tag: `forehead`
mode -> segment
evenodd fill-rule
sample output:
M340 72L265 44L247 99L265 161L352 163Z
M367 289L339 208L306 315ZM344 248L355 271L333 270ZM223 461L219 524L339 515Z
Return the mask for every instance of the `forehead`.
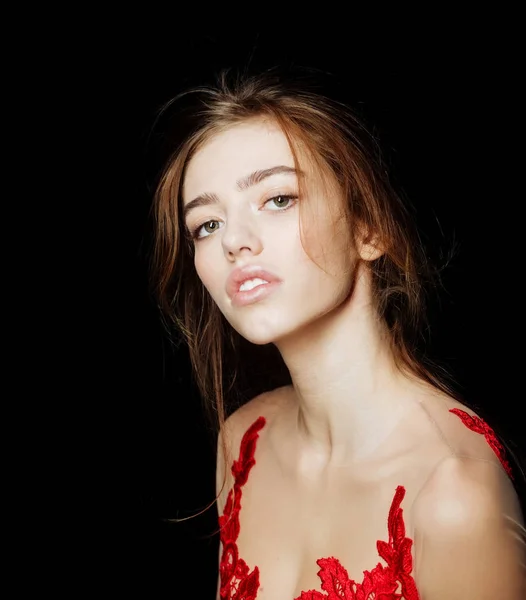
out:
M255 171L282 165L294 167L294 160L286 136L277 124L269 120L258 119L235 125L216 134L199 149L188 163L183 184L183 198L187 199L203 192L230 187L241 177Z

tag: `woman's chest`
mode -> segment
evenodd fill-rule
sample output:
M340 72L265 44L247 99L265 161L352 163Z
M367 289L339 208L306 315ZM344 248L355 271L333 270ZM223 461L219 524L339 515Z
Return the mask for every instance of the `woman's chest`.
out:
M404 513L404 505L408 505L406 489L395 481L388 480L373 484L359 483L348 478L304 485L279 476L266 477L263 471L241 490L237 515L239 525L235 551L232 556L242 567L238 573L258 575L257 600L293 600L300 597L302 592L314 591L325 594L333 586L336 594L345 589L359 597L358 592L366 592L374 578L379 589L396 590L399 586L397 569L403 564L407 576L412 564L412 544L409 518ZM242 579L233 577L235 587Z

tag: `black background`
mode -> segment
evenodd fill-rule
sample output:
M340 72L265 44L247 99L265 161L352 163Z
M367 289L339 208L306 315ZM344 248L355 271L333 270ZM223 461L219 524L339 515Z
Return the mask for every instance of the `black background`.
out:
M96 113L85 115L88 130L93 122L98 134L94 162L99 190L90 209L97 228L92 239L98 267L91 292L101 311L101 327L97 329L99 359L95 366L101 376L104 404L99 416L115 416L108 433L113 441L109 482L99 483L94 495L107 506L106 529L98 545L107 548L122 579L116 586L130 589L147 598L213 598L217 575L217 536L208 539L216 524L215 508L183 524L171 524L164 520L197 512L213 500L215 458L184 348L174 349L166 337L148 287L149 211L156 172L161 167L162 125L153 126L160 106L187 85L199 82L220 67L250 64L255 68L291 63L327 70L345 78L350 96L375 130L388 159L395 182L413 202L433 252L455 241L456 253L443 277L447 292L433 312L432 352L451 369L464 393L504 436L525 448L520 413L522 401L522 203L520 114L520 64L511 26L515 17L458 20L455 14L440 22L422 18L418 26L380 32L371 21L352 20L334 29L337 14L328 25L281 24L259 25L247 16L236 25L203 26L194 15L162 28L146 23L126 24L104 33L103 48L95 35L83 48L79 60L85 97ZM109 497L116 490L116 505Z

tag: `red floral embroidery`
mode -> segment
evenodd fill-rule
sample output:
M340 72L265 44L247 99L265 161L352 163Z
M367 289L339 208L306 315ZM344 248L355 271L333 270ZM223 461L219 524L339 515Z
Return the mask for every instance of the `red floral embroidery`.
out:
M475 432L483 435L503 466L508 475L513 479L512 469L506 458L506 453L504 448L491 427L479 417L470 415L466 412L460 409L455 408L450 410L450 412L458 416L469 429Z
M254 455L259 432L266 423L265 417L259 417L251 426L244 435L241 444L239 460L233 462L231 471L235 479L233 488L229 492L223 515L219 517L220 537L223 548L220 564L220 600L255 600L259 586L259 570L256 566L251 572L244 560L239 557L236 541L240 531L239 514L241 507L242 486L246 483L250 470L255 463Z
M403 510L400 505L405 495L405 490L404 486L398 486L389 513L388 522L389 542L377 541L378 554L387 563L386 567L379 563L372 571L365 571L363 583L357 583L350 578L345 568L333 557L319 559L317 563L321 568L318 574L322 582L321 587L327 594L312 590L301 594L296 600L388 600L419 600L419 595L412 574L411 538L405 537L405 526L403 518ZM401 591L397 591L400 583Z
M419 600L419 596L412 574L412 559L411 550L413 541L405 536L405 527L401 503L405 495L405 487L398 486L388 515L388 542L382 541L377 542L378 553L388 566L379 563L370 571L364 571L363 583L357 583L350 578L345 568L334 557L322 558L316 561L320 568L318 575L322 582L321 587L326 593L313 590L302 593L296 600L402 600ZM239 557L236 541L240 531L239 514L241 507L242 486L246 483L250 470L255 463L254 455L259 432L266 422L264 417L259 417L247 431L242 439L239 459L233 463L232 470L235 480L234 485L228 496L223 515L219 517L220 533L223 549L220 565L220 600L256 600L259 583L259 570L256 566L251 572L243 559Z

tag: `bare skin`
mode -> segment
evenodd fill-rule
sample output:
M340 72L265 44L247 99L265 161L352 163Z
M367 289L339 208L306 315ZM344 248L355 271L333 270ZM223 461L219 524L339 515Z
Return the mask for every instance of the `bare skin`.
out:
M258 440L255 465L243 493L238 551L250 568L257 566L261 574L257 600L292 600L308 589L321 591L316 559L335 556L357 583L380 562L376 541L388 541L387 518L396 488L402 484L406 490L403 507L406 534L415 542L411 549L415 579L427 600L498 598L505 580L509 600L521 597L518 552L503 522L508 518L520 524L522 519L513 489L485 438L467 429L449 410L464 406L395 368L386 335L373 309L368 263L383 252L342 218L342 200L334 181L314 172L306 156L300 154L301 174L280 171L265 177L249 177L277 167L295 167L285 135L271 121L251 120L223 131L210 140L190 159L183 187L184 206L199 197L210 200L187 213L185 225L195 233L195 267L199 277L231 326L253 344L275 344L290 372L293 384L251 400L230 417L226 433L235 459L243 434L260 415L268 421ZM282 283L266 298L246 306L234 306L224 286L232 270L255 264L278 276ZM221 515L232 482L228 465L218 464L218 488L226 470L228 482L217 504ZM298 176L305 183L306 195L298 198ZM499 575L499 586L491 587L497 578L489 574L493 567ZM478 585L480 572L486 572L488 580Z

